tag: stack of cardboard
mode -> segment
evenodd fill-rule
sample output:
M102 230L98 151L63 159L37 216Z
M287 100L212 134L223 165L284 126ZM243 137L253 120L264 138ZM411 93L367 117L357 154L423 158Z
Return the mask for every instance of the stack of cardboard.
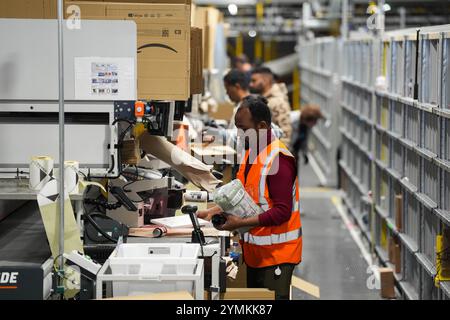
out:
M33 19L50 19L56 16L56 0L2 0L0 3L0 18L10 18ZM51 8L54 4L55 8Z
M202 50L200 30L196 29L191 32L191 0L99 0L95 1L89 0L77 1L65 0L65 9L66 19L75 17L74 5L80 14L81 24L83 19L114 20L133 20L137 23L138 52L137 56L138 98L149 100L187 100L193 93L202 93L203 83L201 68L202 58L199 54ZM57 0L1 0L0 5L0 18L22 18L53 19L57 18ZM194 46L191 54L191 44Z
M210 7L194 7L193 14L193 26L203 29L203 49L204 53L203 66L206 69L215 69L214 60L215 52L216 32L217 24L223 21L223 15L218 9Z
M203 43L202 45L203 30L199 28L191 28L191 37L190 50L191 54L190 79L191 89L190 87L191 94L202 94L204 89L203 74Z

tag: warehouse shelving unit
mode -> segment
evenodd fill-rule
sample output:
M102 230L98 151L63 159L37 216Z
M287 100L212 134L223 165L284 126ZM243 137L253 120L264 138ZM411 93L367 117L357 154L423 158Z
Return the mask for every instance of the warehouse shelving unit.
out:
M409 29L386 33L382 40L371 37L352 37L343 43L344 69L342 73L342 120L341 125L343 157L340 163L344 201L382 264L396 269L395 277L402 296L408 299L450 299L448 282L441 282L440 289L433 284L436 274L436 239L450 224L450 25L421 29L419 34L418 85L417 99L414 99L417 35L416 30ZM401 256L400 266L395 266L390 247L391 242L398 243ZM385 76L385 86L374 86L377 76ZM363 204L371 204L370 210Z
M321 121L313 128L311 136L309 140L311 153L318 166L317 166L321 173L317 176L324 177L320 183L327 186L334 186L337 184L338 172L337 153L340 142L339 127L339 106L336 97L340 97L339 62L340 54L339 42L336 38L330 37L326 37L306 42L299 41L299 52L301 52L299 62L301 89L301 104L316 104L320 106L323 113L327 121Z

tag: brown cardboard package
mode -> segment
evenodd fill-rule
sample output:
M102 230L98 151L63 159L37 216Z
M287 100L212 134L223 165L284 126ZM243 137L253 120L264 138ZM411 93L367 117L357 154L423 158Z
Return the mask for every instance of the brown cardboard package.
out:
M45 18L44 10L44 6L45 0L0 0L0 18L12 18L35 19L41 19Z
M390 299L395 298L394 277L392 269L388 268L381 268L379 269L380 273L381 293L381 297L383 298Z
M81 19L96 19L133 20L137 23L138 53L138 98L149 100L188 100L190 93L190 5L178 4L122 3L83 1L66 2L66 6L77 5L81 10Z
M190 59L191 59L190 74L190 90L191 94L202 94L204 89L203 74L203 50L202 37L203 33L202 29L198 28L191 28Z
M193 24L195 27L203 29L203 37L204 63L203 67L206 69L214 69L214 56L215 38L216 28L217 24L221 21L223 16L219 10L215 8L209 7L195 7L195 12L193 12L194 17L193 20Z
M221 300L275 300L275 292L264 288L227 288L226 292L221 294L220 297Z
M389 256L389 260L395 267L395 273L398 273L397 274L401 272L401 253L400 244L398 238L394 236L393 236L389 238L389 248L388 252Z
M69 1L65 0L65 9L72 5L77 5L81 11L81 19L98 19L133 20L137 23L138 41L138 88L138 99L166 100L187 100L190 95L190 46L191 40L190 33L191 7L190 0L159 0L115 1ZM7 18L42 18L55 19L57 15L57 0L0 0L0 17ZM72 13L66 13L66 18L72 16Z
M220 300L275 300L275 292L264 288L227 288L226 293L220 293ZM211 293L205 290L204 295L204 300L211 300Z
M0 18L10 18L33 19L56 19L57 15L57 0L0 0ZM149 3L158 4L156 3L165 4L183 4L190 5L192 0L83 0L83 2L103 2L126 3ZM74 2L74 0L64 0L65 3Z
M403 212L403 208L402 195L396 195L395 198L394 209L395 207L395 221L397 230L400 232L402 231L403 223L403 218L402 216Z

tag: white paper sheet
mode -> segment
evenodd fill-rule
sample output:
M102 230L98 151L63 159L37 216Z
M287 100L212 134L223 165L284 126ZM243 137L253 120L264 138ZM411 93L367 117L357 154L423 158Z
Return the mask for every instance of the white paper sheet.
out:
M74 63L75 73L75 98L82 100L136 100L136 95L135 59L131 58L90 57L76 57Z

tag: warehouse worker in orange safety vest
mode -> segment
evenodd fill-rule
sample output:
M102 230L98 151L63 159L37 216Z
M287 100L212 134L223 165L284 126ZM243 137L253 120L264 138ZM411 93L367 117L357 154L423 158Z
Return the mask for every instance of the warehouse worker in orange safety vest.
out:
M243 99L240 107L235 116L235 123L239 131L239 139L245 146L245 152L237 177L243 184L247 192L264 211L259 215L243 218L233 215L226 214L227 222L218 228L231 231L242 229L249 230L241 234L241 242L244 260L247 266L247 288L267 288L275 291L276 299L289 300L291 279L295 266L301 262L302 250L302 229L299 208L299 189L295 158L284 144L271 133L271 113L265 98L261 97L250 96ZM220 207L216 206L196 213L201 218L209 220L216 214L222 214Z

